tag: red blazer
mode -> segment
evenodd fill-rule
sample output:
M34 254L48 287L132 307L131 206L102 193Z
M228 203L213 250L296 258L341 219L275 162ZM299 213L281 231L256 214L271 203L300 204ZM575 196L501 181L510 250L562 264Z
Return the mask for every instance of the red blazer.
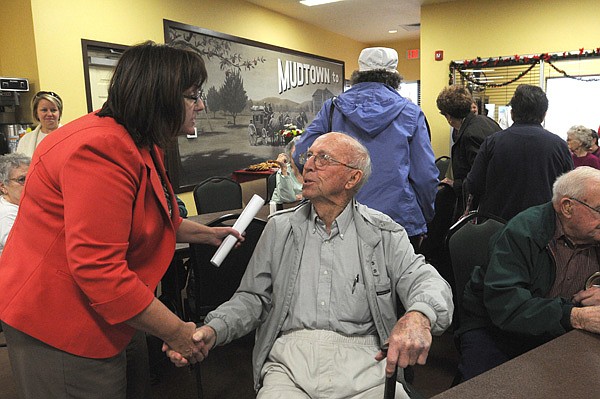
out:
M169 216L165 195L158 173L165 175L161 152L157 149L158 172L148 149L138 149L125 129L111 118L100 118L92 113L67 124L45 138L36 149L28 174L17 217L0 260L0 319L9 325L54 347L76 355L93 358L107 358L118 354L128 343L135 330L122 323L140 313L153 300L155 288L168 267L174 253L177 229L181 222L173 191L169 184L173 215Z

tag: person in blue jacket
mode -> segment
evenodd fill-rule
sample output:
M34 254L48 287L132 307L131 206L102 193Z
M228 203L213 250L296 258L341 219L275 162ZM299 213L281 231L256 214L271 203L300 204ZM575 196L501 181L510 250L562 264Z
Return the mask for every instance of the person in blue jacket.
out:
M427 230L427 223L433 218L439 171L436 167L425 117L420 107L400 95L397 90L402 80L396 69L398 60L397 52L391 48L375 47L363 49L359 57L359 70L352 73L351 80L352 87L338 96L325 102L322 108L297 142L294 156L297 166L301 156L319 136L332 131L343 132L355 138L368 149L373 163L373 174L356 196L359 202L386 214L404 227L416 249Z

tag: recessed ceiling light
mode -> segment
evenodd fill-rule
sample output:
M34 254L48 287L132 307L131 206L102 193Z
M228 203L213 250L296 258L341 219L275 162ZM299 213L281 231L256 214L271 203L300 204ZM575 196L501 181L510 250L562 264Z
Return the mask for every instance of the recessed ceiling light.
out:
M313 6L331 3L342 1L344 0L301 0L300 3L307 6Z
M393 34L397 33L399 31L396 29L392 29L388 31L388 33Z

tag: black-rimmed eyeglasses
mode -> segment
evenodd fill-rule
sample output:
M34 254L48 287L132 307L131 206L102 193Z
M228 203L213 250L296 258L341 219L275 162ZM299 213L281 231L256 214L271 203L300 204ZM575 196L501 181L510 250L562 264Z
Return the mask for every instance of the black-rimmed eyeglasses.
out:
M203 92L202 90L198 90L195 94L191 95L188 95L184 94L183 97L187 99L192 100L194 104L197 104L199 100L203 100Z
M315 164L316 168L321 169L333 164L338 164L347 167L351 169L358 169L357 167L349 165L343 162L337 160L333 158L327 154L315 154L310 151L300 155L299 162L302 166L306 164L310 158L314 157Z
M597 209L591 206L585 202L573 197L569 197L569 199L579 203L583 205L597 214L600 215L600 209Z

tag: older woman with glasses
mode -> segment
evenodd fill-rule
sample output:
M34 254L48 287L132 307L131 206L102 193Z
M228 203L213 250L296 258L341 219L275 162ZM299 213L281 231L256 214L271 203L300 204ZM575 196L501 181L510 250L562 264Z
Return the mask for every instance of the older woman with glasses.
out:
M2 253L9 233L14 223L19 208L19 204L30 162L30 158L18 153L6 154L0 157L0 190L2 194L0 197L0 254Z
M194 363L198 353L192 337L196 324L182 321L155 297L154 291L173 258L176 241L218 245L229 233L241 240L241 235L230 227L209 227L181 218L163 162L163 149L180 135L193 133L197 113L205 108L199 94L207 75L204 63L198 54L188 50L148 42L126 49L117 64L109 87L107 100L101 109L71 122L44 139L37 148L20 204L20 210L0 262L0 311L14 376L22 398L61 397L126 399L126 347L137 331L153 334Z
M19 141L16 151L32 158L34 151L40 142L49 134L61 126L60 121L63 110L63 103L59 95L51 91L40 91L32 98L32 112L34 120L39 122L38 126L31 132L24 135Z

